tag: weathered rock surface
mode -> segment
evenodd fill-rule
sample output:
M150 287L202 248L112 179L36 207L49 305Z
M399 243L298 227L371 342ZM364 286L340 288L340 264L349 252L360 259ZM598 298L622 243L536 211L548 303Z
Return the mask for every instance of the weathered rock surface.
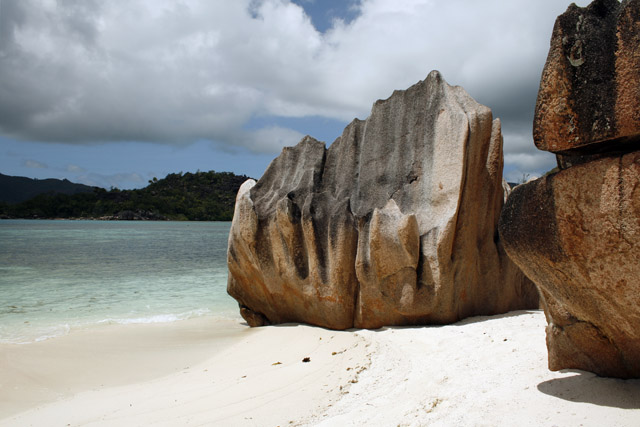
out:
M572 4L564 14L558 17L554 27L550 49L540 84L534 122L534 142L539 149L566 155L589 155L611 150L630 151L630 144L640 149L640 0L626 0L620 3L616 0L596 0L584 9Z
M257 183L247 180L238 193L228 247L229 293L240 303L241 313L251 326L289 322L303 322L336 329L355 327L376 328L385 325L446 323L477 314L492 314L538 306L538 292L505 255L497 238L497 224L504 197L502 182L502 139L499 120L493 120L490 109L475 102L461 87L451 87L434 71L427 79L374 104L370 117L366 121L354 120L327 151L323 143L306 136L297 146L284 149Z
M515 188L504 207L499 229L507 251L512 258L539 287L546 303L545 311L548 319L547 336L550 370L572 368L584 369L601 375L620 377L640 377L640 151L624 155L606 158L573 167Z
M549 54L542 77L534 122L534 140L539 149L556 152L560 171L516 188L507 199L500 221L499 232L507 253L539 288L548 322L547 339L550 369L579 368L602 375L626 378L640 376L640 150L640 0L594 0L586 9L573 5L556 20Z

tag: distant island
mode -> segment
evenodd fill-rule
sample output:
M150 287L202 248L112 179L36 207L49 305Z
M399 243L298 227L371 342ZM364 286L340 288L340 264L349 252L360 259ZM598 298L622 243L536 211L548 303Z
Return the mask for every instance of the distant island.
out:
M67 180L48 179L38 180L21 177L14 177L0 174L0 219L90 219L113 220L178 220L201 221L228 221L232 220L236 193L240 186L249 177L228 172L199 172L193 173L172 173L161 179L153 178L145 188L131 190L107 189L71 183Z
M50 194L57 193L67 194L69 195L86 192L92 192L95 187L82 184L73 183L66 179L61 180L52 178L48 179L39 179L17 176L11 176L0 174L0 202L4 202L12 204L19 203L30 199L40 194L46 193Z

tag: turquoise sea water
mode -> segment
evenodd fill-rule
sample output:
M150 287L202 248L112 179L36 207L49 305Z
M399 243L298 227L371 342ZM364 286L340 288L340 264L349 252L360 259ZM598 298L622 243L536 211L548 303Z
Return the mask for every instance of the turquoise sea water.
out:
M132 222L28 220L1 220L0 225L0 343L19 343L32 342L68 333L71 329L110 323L139 323L166 322L206 315L227 318L239 318L236 302L226 294L226 248L230 223L200 222Z

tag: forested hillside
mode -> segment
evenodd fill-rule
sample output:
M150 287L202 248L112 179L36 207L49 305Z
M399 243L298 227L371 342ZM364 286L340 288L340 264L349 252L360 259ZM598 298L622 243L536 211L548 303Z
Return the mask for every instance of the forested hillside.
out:
M18 203L32 198L40 194L47 193L52 194L56 193L71 194L75 194L83 192L92 192L94 188L86 185L73 183L67 180L52 179L37 179L0 174L0 202L13 203Z
M23 202L15 204L0 202L0 218L67 218L132 219L214 221L228 221L232 219L236 194L241 184L249 177L228 172L211 172L181 173L170 174L163 179L153 179L144 189L128 190L94 188L91 192L70 195L66 194L42 194Z

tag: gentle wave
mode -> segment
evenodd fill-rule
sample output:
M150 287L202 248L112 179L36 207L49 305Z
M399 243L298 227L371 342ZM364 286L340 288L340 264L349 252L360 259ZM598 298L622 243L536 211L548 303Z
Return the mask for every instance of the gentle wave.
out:
M74 330L81 330L95 326L112 325L150 324L165 323L171 323L205 316L210 317L214 320L242 320L238 312L222 312L218 311L214 312L208 309L200 309L177 314L159 314L141 317L108 318L99 320L72 324L67 323L55 326L45 327L25 327L22 331L14 329L8 332L7 328L0 327L0 344L29 344L61 337L69 334Z
M71 330L71 325L67 324L60 325L45 327L40 327L35 330L29 330L22 334L18 331L14 330L10 332L4 332L0 333L0 344L29 344L63 336L69 334Z
M56 328L55 332L35 338L34 342L38 342L57 337L66 335L70 333L71 329L70 325L69 324L65 324L60 326Z
M206 309L200 309L178 314L158 314L145 317L127 318L109 318L98 321L97 324L139 324L162 323L169 323L182 320L186 320L191 318L204 316L210 314L212 310Z

